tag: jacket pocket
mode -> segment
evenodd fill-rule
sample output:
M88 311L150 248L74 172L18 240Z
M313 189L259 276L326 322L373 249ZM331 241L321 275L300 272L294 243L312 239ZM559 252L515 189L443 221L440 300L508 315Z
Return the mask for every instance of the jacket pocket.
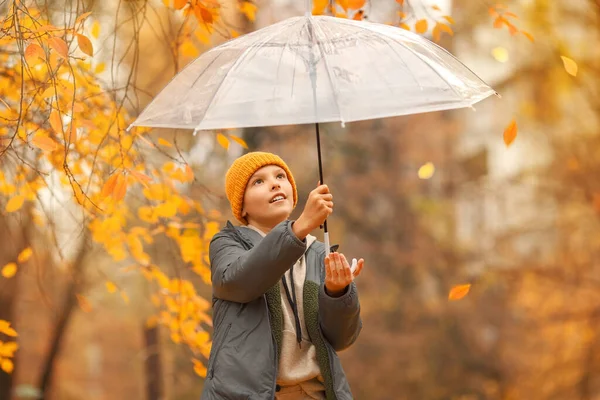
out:
M221 349L225 343L230 330L232 325L230 322L227 326L220 344L219 345L215 350L214 356L213 357L213 361L208 374L210 379L212 379L214 374L215 366L217 362L218 358L218 355Z

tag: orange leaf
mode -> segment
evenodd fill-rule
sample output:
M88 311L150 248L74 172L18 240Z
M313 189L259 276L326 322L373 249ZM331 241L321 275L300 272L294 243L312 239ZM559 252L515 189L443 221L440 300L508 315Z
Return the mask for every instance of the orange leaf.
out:
M76 20L75 25L77 25L80 23L84 22L92 13L91 11L80 15Z
M187 0L174 0L174 7L176 10L180 10L185 7L186 3L187 5Z
M69 144L74 143L77 141L77 128L75 125L75 120L72 120L67 129L67 139Z
M55 150L59 147L58 143L48 136L41 134L36 134L32 140L31 143L40 149L44 151L46 151L51 152Z
M439 27L440 31L448 33L452 37L454 33L451 27L450 26L443 23L438 22L435 27Z
M58 37L53 37L47 40L50 47L56 51L58 55L59 55L63 58L68 58L68 46L66 42L62 39Z
M227 137L220 133L218 133L217 136L217 140L220 145L227 150L229 147L229 141Z
M415 25L415 31L418 33L422 34L426 32L428 28L428 24L427 20L423 19L419 20L418 20Z
M508 29L511 35L514 35L518 33L518 32L517 28L513 25L509 23L507 23Z
M9 263L4 266L3 267L1 271L2 276L6 278L10 278L14 276L16 274L17 270L17 264L13 262L12 262L10 263Z
M498 14L496 10L492 7L491 6L488 10L489 13L492 17L496 17Z
M46 55L42 47L34 43L30 43L27 47L24 54L27 64L33 66L45 60Z
M564 67L567 73L573 76L576 76L578 71L578 66L576 62L569 58L564 56L561 56L562 62L563 60Z
M400 23L399 26L401 28L409 31L411 30L410 26L409 26L405 23Z
M315 15L322 15L325 11L326 8L329 4L329 0L314 0L313 3L313 7L312 14Z
M510 146L515 139L517 135L518 130L516 121L513 119L509 125L505 128L503 136L506 146Z
M433 9L437 11L441 11L440 7L436 5L433 5L432 8Z
M5 211L9 213L17 211L21 208L25 200L25 197L21 195L17 195L13 197L7 202L7 203L5 207Z
M531 42L534 42L535 41L533 36L529 33L525 31L520 31L523 35L527 37Z
M61 135L63 132L63 128L62 121L60 115L57 110L53 109L50 114L49 121L50 124L52 128L56 133L56 134Z
M400 6L403 6L404 2L404 0L396 0L397 4L398 2Z
M194 179L194 174L192 168L188 165L190 164L186 164L185 169L185 175L188 181L193 181Z
M256 12L257 6L254 4L247 1L244 1L240 6L240 11L244 14L245 14L249 21L255 21L256 16Z
M3 359L0 364L0 368L8 374L11 374L14 368L14 366L13 362L9 359Z
M347 0L347 8L353 10L357 10L362 8L365 6L366 0Z
M8 336L13 337L17 337L18 335L16 331L11 327L10 326L10 322L3 320L0 319L0 333L2 333Z
M493 27L497 29L501 28L506 22L508 22L507 20L500 16L498 16L494 21Z
M101 193L101 197L104 198L112 194L114 190L115 186L119 173L114 173L105 183L103 186Z
M152 178L140 172L131 170L130 173L136 180L146 187L148 187L148 183L152 181Z
M449 297L448 295L449 300L457 300L461 299L466 296L469 292L471 285L472 284L466 284L462 285L454 286L449 293Z
M108 292L111 293L115 293L117 289L116 285L113 282L107 281L105 284Z
M202 23L210 24L213 22L213 18L212 14L207 8L200 6L196 6L194 9L194 13L198 21Z
M82 310L87 313L92 311L92 307L87 298L82 295L76 294L76 297L79 305Z
M432 34L432 35L434 42L439 42L441 34L441 30L439 26L441 24L437 22L433 29Z
M364 12L363 10L359 10L359 11L355 13L352 19L358 21L364 20L363 19Z
M89 38L81 34L77 34L77 40L79 48L86 54L91 57L94 53L93 47L92 43Z
M42 98L47 99L55 96L56 95L56 91L54 86L51 86L44 90L44 91L41 95Z
M243 148L248 149L248 146L246 142L241 138L233 135L229 135L229 137L237 143L241 145Z
M75 113L83 112L85 109L83 104L79 102L75 102L73 105L72 111Z
M117 178L114 189L112 194L114 199L118 201L122 200L125 196L127 189L127 181L122 173L117 174Z
M515 14L511 12L507 11L503 13L503 16L517 18L519 17Z

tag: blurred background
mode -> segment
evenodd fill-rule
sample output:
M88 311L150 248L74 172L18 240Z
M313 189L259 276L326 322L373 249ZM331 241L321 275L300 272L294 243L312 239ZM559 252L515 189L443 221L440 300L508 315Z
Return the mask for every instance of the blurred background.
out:
M459 0L369 0L337 2L337 16L401 25L439 42L503 96L487 99L470 109L322 126L325 180L338 200L329 224L332 239L348 257L365 257L366 267L358 281L364 325L360 338L341 357L356 399L465 400L600 400L600 158L600 1L509 0L505 3ZM293 126L193 133L179 130L125 131L128 124L176 73L202 52L230 38L304 12L304 2L288 0L150 1L29 1L2 1L0 165L0 399L102 400L107 399L199 399L210 345L210 274L205 253L211 236L232 217L224 194L224 174L229 164L248 149L276 152L289 163L300 189L296 217L319 178L313 126ZM470 293L458 300L449 300L451 287L470 284ZM451 29L435 34L431 29L441 20ZM315 2L315 13L332 13L325 5ZM69 54L53 38L64 38ZM420 20L427 20L428 29L416 29Z

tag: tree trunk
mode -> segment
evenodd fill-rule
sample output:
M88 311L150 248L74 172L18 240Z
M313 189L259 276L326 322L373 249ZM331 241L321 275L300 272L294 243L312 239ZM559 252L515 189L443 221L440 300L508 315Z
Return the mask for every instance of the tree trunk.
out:
M159 400L163 398L162 372L162 368L160 355L159 334L158 325L150 328L144 328L144 334L147 354L145 366L146 371L147 391L147 400Z

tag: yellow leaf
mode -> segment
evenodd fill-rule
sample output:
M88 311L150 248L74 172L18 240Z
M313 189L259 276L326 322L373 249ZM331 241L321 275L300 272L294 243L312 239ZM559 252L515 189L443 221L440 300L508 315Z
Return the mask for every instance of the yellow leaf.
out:
M564 56L561 56L562 62L563 60L564 67L567 73L573 76L576 76L578 71L578 66L576 62L569 58Z
M458 300L466 296L469 292L471 285L472 284L466 284L462 285L454 286L450 291L448 296L449 300Z
M168 141L162 138L159 138L158 141L159 144L164 146L167 147L172 147L173 145Z
M433 176L435 171L435 167L433 163L429 162L427 162L427 163L421 166L418 171L418 177L421 179L429 179Z
M2 268L1 273L3 277L7 278L11 278L16 274L17 270L17 264L13 262L7 264Z
M14 353L18 348L18 344L15 342L7 342L3 344L0 341L0 357L14 357Z
M454 24L455 22L453 18L454 17L448 16L444 16L444 20L445 18L450 24Z
M410 26L405 23L400 23L399 26L401 28L409 31L411 30Z
M98 74L102 73L105 69L105 63L101 62L100 64L99 62L95 68L95 73Z
M242 146L243 148L248 149L248 146L246 142L241 138L233 135L229 135L230 138Z
M183 42L181 46L180 47L181 54L186 57L194 58L198 56L200 54L194 43L188 40L188 41Z
M47 99L55 96L56 95L56 91L54 86L49 86L51 87L46 88L42 94L41 95L42 98Z
M521 33L529 39L527 40L529 40L533 43L535 41L533 36L529 33L525 31L520 31L520 33Z
M220 145L227 150L229 147L229 141L227 137L220 133L218 133L217 136L217 140Z
M26 62L31 66L37 65L39 63L45 61L46 55L42 47L34 43L30 43L27 47L24 54Z
M163 3L166 7L170 7L171 0L163 0Z
M0 365L0 368L9 374L13 372L14 366L13 362L9 359L3 359Z
M437 11L441 11L440 7L436 5L433 5L432 8L433 9Z
M32 140L31 143L40 149L44 151L52 152L52 151L56 150L59 146L60 145L51 138L50 137L43 134L36 134Z
M517 125L516 120L513 119L509 125L505 128L503 136L504 141L506 145L506 146L510 146L516 138L518 129Z
M450 26L443 23L438 22L436 25L442 32L446 32L447 33L451 36L453 36L454 33L451 27Z
M256 15L257 6L254 4L244 0L240 6L240 10L251 22L255 21Z
M61 118L59 112L55 109L53 109L50 114L49 121L50 124L52 128L56 133L58 136L62 135L63 131L63 127Z
M9 322L5 320L0 320L0 333L2 333L8 336L13 337L17 337L18 335L16 331L11 327L10 326L10 322Z
M25 198L25 197L21 195L17 195L17 196L12 197L7 203L5 207L5 211L9 213L17 211L21 208L24 202Z
M88 38L84 35L81 34L77 34L77 39L78 45L82 52L91 57L94 53L93 46L89 38Z
M112 282L111 281L107 281L105 284L108 292L112 294L113 293L115 293L117 289L116 285Z
M90 303L86 297L82 295L78 294L76 294L76 296L78 303L80 307L84 312L88 313L92 311L92 307Z
M23 263L29 260L31 257L33 253L31 247L27 247L19 253L17 259L19 263Z
M105 183L103 186L101 193L101 197L104 198L112 194L114 190L115 186L119 173L114 173Z
M51 48L56 51L56 53L65 59L68 58L68 46L66 42L62 39L58 37L53 37L49 39L48 38L48 43Z
M99 36L100 32L100 25L98 21L94 21L94 22L91 29L91 34L96 40Z
M427 20L423 19L419 20L418 20L415 25L415 31L418 33L422 34L426 32L428 28L428 24Z

